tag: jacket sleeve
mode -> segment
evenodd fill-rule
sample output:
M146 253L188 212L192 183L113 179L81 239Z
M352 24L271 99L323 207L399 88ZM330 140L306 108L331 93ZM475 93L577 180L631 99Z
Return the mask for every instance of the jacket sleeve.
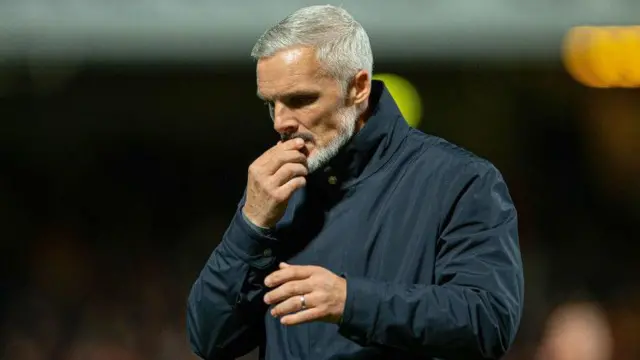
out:
M338 330L342 335L362 345L378 345L400 349L417 355L439 357L450 359L498 359L506 352L513 341L519 326L522 311L524 291L523 269L518 240L516 211L506 185L497 169L488 163L472 163L465 169L476 175L466 176L455 185L459 189L450 192L452 207L443 224L436 252L434 284L403 285L347 276L347 298L342 322Z
M191 347L195 354L206 360L219 360L235 359L253 350L264 341L264 315L267 308L262 299L265 292L263 282L266 275L273 270L276 260L272 249L276 241L267 230L255 227L243 216L240 205L220 244L215 249L192 287L188 298L187 309L187 333Z

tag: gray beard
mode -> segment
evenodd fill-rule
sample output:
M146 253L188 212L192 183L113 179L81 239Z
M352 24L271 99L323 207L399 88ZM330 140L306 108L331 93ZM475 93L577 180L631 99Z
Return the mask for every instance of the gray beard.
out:
M339 115L340 119L340 126L338 135L325 146L321 148L317 148L315 154L307 159L307 163L309 172L310 174L327 165L351 139L354 135L357 121L359 115L356 108L352 106L341 111Z

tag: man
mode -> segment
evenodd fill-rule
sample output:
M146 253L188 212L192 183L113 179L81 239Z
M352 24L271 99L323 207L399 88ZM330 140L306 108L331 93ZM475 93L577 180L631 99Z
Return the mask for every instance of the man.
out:
M259 346L261 359L492 359L501 357L512 343L519 324L523 299L523 276L517 236L516 212L500 173L489 163L434 136L430 136L408 127L383 83L371 80L373 59L367 32L344 10L331 6L311 6L295 12L261 36L251 53L257 60L258 94L269 106L275 129L283 139L249 166L247 189L233 220L193 286L188 301L187 330L193 350L204 359L235 359Z

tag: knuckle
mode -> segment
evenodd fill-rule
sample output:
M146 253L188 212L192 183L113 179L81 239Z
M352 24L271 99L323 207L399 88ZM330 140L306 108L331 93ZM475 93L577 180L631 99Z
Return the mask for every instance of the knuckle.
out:
M291 285L290 283L290 288L289 290L291 294L296 294L300 293L301 288L299 284L297 283L292 283Z
M253 163L255 164L251 164L248 168L248 171L249 175L254 177L255 178L260 178L260 177L262 173L262 169L261 165L257 164Z
M322 303L315 307L320 314L323 315L327 314L328 312L328 306L326 304Z
M286 196L278 192L272 192L271 196L273 200L279 203L286 201Z
M323 274L316 268L312 268L311 271L311 278L317 281L319 281L323 278Z
M295 175L296 170L294 166L291 164L287 164L283 167L283 171L284 171L286 176L289 177L293 177L291 176Z
M263 184L265 188L269 189L270 194L274 195L277 191L278 187L278 177L275 175L271 176L270 176L263 179Z
M300 305L300 303L297 297L294 297L290 296L287 302L287 307L289 310L290 311L295 311L299 309Z
M275 183L271 177L267 177L265 178L258 178L256 181L264 191L268 194L272 194L274 191L274 186L271 184Z
M299 173L306 175L308 172L307 167L301 164L296 164L297 171L299 171Z

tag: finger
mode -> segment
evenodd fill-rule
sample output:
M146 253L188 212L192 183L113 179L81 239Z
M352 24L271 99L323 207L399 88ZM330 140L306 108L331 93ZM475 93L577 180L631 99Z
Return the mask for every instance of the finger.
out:
M280 322L284 325L288 325L288 326L301 324L319 320L326 316L326 315L323 311L316 307L308 308L308 309L291 314L289 314L281 318Z
M311 276L312 272L311 267L307 266L302 266L292 265L284 269L278 270L272 273L266 277L264 282L267 287L276 287L281 285L287 282L297 280L303 280Z
M279 199L289 199L294 192L306 186L307 181L305 177L295 177L277 189L275 191L275 197Z
M298 177L303 177L308 175L308 169L305 165L298 163L286 163L273 175L271 180L276 187L279 187L285 184L292 179Z
M282 148L284 150L300 150L305 144L304 140L300 138L295 138L283 142L281 141L280 141L278 146Z
M301 295L309 293L313 290L311 286L308 281L302 280L295 280L284 283L273 290L264 295L264 302L270 305L279 303L284 301L292 297L297 297Z
M282 269L292 266L286 263L287 262L282 262L280 263L279 264L279 268Z
M272 316L277 317L283 316L291 313L306 310L302 308L302 304L301 295L297 295L289 298L279 303L279 304L272 308L270 312ZM309 308L313 307L313 301L311 293L303 294L305 297L305 308Z
M301 152L297 150L285 150L287 151L282 151L270 153L265 155L267 159L265 163L265 168L269 175L273 175L278 171L285 165L291 163L303 164L306 168L307 163L307 159L306 155Z

